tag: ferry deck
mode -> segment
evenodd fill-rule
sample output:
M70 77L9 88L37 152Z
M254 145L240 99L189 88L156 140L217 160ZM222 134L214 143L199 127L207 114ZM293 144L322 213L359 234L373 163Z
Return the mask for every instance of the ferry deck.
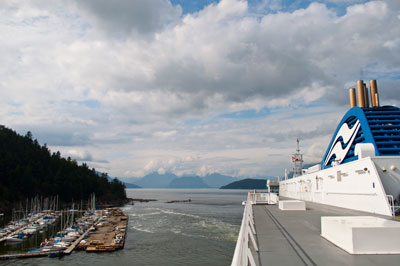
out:
M364 266L375 265L400 265L400 254L368 255L353 255L336 246L321 236L321 216L371 216L371 213L362 212L315 203L306 202L306 211L283 211L279 209L277 205L253 205L253 214L256 233L256 242L258 246L258 252L254 251L254 247L250 244L254 260L257 266L270 265L288 266L299 265L319 265L323 266L356 265ZM395 221L399 218L391 218Z

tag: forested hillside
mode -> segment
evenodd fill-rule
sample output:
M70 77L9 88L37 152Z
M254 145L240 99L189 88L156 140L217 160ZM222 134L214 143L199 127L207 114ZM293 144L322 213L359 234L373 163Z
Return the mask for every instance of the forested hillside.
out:
M251 179L247 178L249 179L244 179L242 180L233 182L227 185L221 187L220 189L266 189L266 184L267 180L265 179Z
M51 153L45 145L41 146L37 140L33 140L31 132L29 132L24 136L19 135L12 130L0 125L0 212L9 210L14 204L37 195L45 197L59 195L59 202L85 201L89 198L91 193L95 193L99 203L122 203L126 198L125 185L116 179L110 182L107 180L107 174L98 175L94 169L89 169L86 164L78 165L78 163L70 158L62 158L59 152Z

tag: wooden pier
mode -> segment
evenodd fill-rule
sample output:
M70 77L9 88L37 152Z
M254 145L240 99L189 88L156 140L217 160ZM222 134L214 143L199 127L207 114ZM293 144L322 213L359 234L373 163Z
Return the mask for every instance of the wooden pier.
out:
M96 226L96 231L89 233L89 237L85 239L85 243L78 245L77 249L81 250L85 250L87 252L109 252L117 250L123 248L125 241L128 220L128 216L127 216L119 209L108 209L106 215L101 218Z
M89 229L88 229L76 240L65 250L64 249L64 254L68 255L72 254L71 253L81 241L85 236L86 235L89 233L90 229L90 226Z
M43 257L47 256L51 253L57 252L55 251L43 251L41 252L24 253L18 254L14 254L0 255L0 260L18 259L30 258L39 257Z

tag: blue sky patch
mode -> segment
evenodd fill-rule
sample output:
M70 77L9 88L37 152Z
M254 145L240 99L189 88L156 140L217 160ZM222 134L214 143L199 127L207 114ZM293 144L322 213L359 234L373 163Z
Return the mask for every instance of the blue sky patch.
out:
M96 108L100 108L101 107L101 103L95 100L85 100L83 101L66 101L64 102L68 105L79 105L94 109Z
M248 7L250 12L254 14L264 14L282 12L294 12L295 10L307 8L311 3L315 2L319 3L324 4L330 9L334 10L338 16L343 16L346 12L346 8L351 5L365 3L369 0L360 0L338 1L314 0L282 0L278 1L270 0L272 1L264 0L248 0ZM179 5L182 7L183 15L200 11L205 7L213 3L218 3L218 0L171 0L172 5Z
M201 10L206 6L210 5L212 3L217 3L220 1L214 0L189 0L191 1L185 0L171 0L171 3L174 5L180 5L182 8L183 15L190 13L192 13L197 12Z
M244 110L236 112L222 114L218 116L218 118L222 118L239 119L250 119L266 117L267 116L271 113L269 109L268 108L264 108L258 111L254 109Z

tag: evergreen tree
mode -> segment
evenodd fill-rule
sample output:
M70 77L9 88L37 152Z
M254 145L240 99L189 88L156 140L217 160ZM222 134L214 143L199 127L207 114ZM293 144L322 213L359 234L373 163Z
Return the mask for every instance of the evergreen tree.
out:
M32 132L28 131L25 136L21 136L12 130L0 125L0 211L10 210L14 203L21 202L38 195L46 197L55 195L59 195L59 202L69 203L72 199L85 201L89 198L91 193L95 193L98 200L103 203L122 202L126 199L125 185L116 179L109 182L107 174L98 175L95 169L89 169L87 164L78 165L77 161L67 158L62 158L59 151L51 154L46 144L42 147L37 140L33 140Z

